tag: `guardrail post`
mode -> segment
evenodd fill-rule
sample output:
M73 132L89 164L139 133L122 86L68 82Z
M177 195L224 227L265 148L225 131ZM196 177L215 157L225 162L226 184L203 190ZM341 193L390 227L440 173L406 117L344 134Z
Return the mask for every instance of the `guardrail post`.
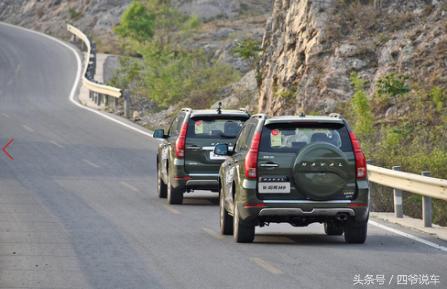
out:
M113 103L113 108L115 112L117 111L118 107L118 98L114 98Z
M102 99L102 94L98 93L97 104L99 107L101 105Z
M422 208L423 212L422 213L423 217L424 227L432 227L432 199L431 197L423 196L422 199ZM422 170L421 175L426 176L431 176L431 173L428 171L423 171Z
M126 118L130 118L130 104L131 106L130 99L130 95L128 90L124 90L123 92L124 102L124 115Z
M394 208L395 216L398 218L403 218L403 202L402 191L397 189L393 189L394 201ZM399 171L401 170L401 167L399 166L394 166L393 165L392 170Z

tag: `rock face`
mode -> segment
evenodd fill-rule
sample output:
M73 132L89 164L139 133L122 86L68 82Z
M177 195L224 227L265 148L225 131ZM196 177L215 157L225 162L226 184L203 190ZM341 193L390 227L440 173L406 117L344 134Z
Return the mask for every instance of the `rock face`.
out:
M271 1L259 0L188 0L175 0L171 3L180 10L190 15L195 15L205 21L218 18L235 19L244 14L249 14L253 15L262 14L267 10L271 11Z
M307 111L330 112L334 110L338 102L350 99L352 92L349 76L352 72L356 72L370 83L372 92L375 82L386 73L395 72L406 75L412 80L427 86L439 85L447 87L447 25L447 1L412 0L351 1L325 0L316 1L300 0L275 0L272 17L268 22L263 42L263 54L259 67L260 89L258 103L258 110L272 114L295 113L299 111Z
M69 36L66 30L66 22L71 23L78 27L82 30L92 35L100 42L110 41L114 39L112 31L112 27L118 23L120 16L131 0L82 0L78 1L44 0L2 0L0 3L0 20L47 33L58 37L65 38Z
M190 15L195 15L199 17L204 20L213 19L219 17L229 18L233 18L239 15L240 11L240 0L206 0L198 1L178 0L173 3L180 10L185 12Z
M71 23L94 37L98 45L98 49L104 52L117 52L117 42L112 29L119 21L122 13L132 0L19 0L0 0L0 20L47 33L58 37L65 38L69 36L66 30L66 22ZM172 5L187 14L197 16L206 23L209 31L201 35L200 43L209 42L210 48L218 40L236 36L250 35L256 33L258 38L262 37L265 20L267 16L271 12L272 0L171 0ZM244 72L248 71L244 64L240 64ZM262 21L255 16L263 16ZM241 21L242 17L246 20Z

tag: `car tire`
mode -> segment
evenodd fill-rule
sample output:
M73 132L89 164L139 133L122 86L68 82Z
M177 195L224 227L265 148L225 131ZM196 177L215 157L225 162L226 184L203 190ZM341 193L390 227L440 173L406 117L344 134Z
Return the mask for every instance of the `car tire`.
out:
M233 227L233 232L234 240L238 243L252 243L254 239L255 235L255 226L250 224L245 224L240 220L238 206L237 208L236 202L234 206Z
M328 222L324 223L324 230L327 236L341 236L343 233L344 232L343 227L337 224L331 222Z
M227 210L225 208L224 196L223 192L220 192L219 195L220 225L220 230L222 235L232 235L233 233L233 218L232 216L228 214Z
M368 223L366 222L350 222L345 226L344 231L344 236L346 243L357 244L362 244L366 241L367 235L367 227Z
M177 204L182 204L183 202L183 191L178 188L175 188L171 185L170 178L168 179L167 192L167 196L168 204L172 205Z
M161 177L161 173L159 168L157 165L157 189L159 197L160 198L167 198L167 186L164 182Z

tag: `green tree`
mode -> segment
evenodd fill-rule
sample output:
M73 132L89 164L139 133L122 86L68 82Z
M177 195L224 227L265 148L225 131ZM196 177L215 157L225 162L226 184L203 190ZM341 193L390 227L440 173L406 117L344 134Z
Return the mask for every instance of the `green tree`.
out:
M115 32L121 36L130 49L141 57L141 61L134 62L130 61L122 61L122 68L114 79L114 83L121 83L131 87L133 93L138 93L146 96L161 108L165 108L173 104L193 102L196 107L205 107L215 100L218 91L240 77L238 73L229 66L215 61L208 55L199 49L191 48L182 44L200 24L199 18L185 15L173 7L170 0L135 0L121 16L121 23L115 28Z
M365 84L365 81L359 77L357 73L351 73L351 82L354 88L354 94L351 101L351 105L354 113L355 121L355 130L361 139L365 139L372 133L373 127L373 117L367 96L364 88Z
M402 95L410 91L409 85L405 82L409 79L407 77L399 74L391 73L390 73L378 80L377 85L377 89L379 94L386 94L392 97L396 97L397 96Z
M233 53L237 56L245 60L248 60L252 62L252 63L256 62L260 55L261 51L261 45L260 41L254 39L248 38L243 40L239 41L233 49Z
M430 96L435 106L435 108L437 112L441 112L444 107L446 106L447 98L447 94L441 87L437 86L436 86L432 88L430 92Z
M146 8L141 1L134 0L124 12L121 17L120 22L115 28L115 33L122 37L140 42L148 41L154 36L155 22L155 17L157 17Z

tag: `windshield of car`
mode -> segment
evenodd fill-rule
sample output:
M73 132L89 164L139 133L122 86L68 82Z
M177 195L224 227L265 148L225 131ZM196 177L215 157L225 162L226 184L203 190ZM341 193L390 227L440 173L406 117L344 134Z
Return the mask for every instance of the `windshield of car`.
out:
M352 148L348 132L345 126L337 124L318 124L314 125L304 124L288 124L286 125L283 124L279 125L270 125L263 128L262 136L261 140L260 151L267 152L272 152L297 153L305 146L312 143L322 142L330 144L345 152L351 152Z
M187 136L189 138L229 138L233 139L238 136L243 124L245 119L230 118L226 119L222 118L220 119L200 118L190 119Z

